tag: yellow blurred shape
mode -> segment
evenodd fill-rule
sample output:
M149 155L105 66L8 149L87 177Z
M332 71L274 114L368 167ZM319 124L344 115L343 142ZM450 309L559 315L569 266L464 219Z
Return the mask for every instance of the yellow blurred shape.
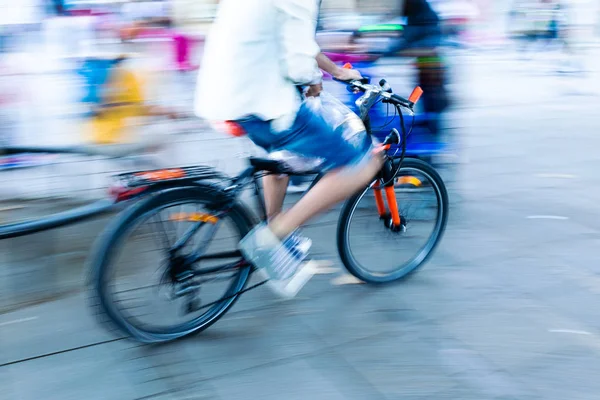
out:
M108 107L104 108L100 114L92 118L90 125L92 141L97 144L115 144L128 142L131 139L128 134L128 120L144 116L144 100L142 88L143 84L141 79L138 75L128 68L123 66L118 66L111 72L111 76L109 80L106 84L107 94L103 100L103 104L108 104ZM113 103L116 106L109 106Z
M412 176L402 176L404 177L400 177L397 179L397 183L401 185L404 184L409 184L415 186L421 186L422 182L417 178Z

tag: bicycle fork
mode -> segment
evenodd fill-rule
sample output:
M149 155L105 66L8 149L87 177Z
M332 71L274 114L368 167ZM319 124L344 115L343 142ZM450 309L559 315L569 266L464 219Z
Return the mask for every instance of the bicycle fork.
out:
M383 220L385 226L395 232L403 231L405 227L403 222L399 213L394 186L393 166L391 160L387 160L384 164L382 170L378 179L373 186L376 205L380 219ZM385 183L383 190L385 193L387 204L389 208L389 213L386 209L383 197L381 183Z

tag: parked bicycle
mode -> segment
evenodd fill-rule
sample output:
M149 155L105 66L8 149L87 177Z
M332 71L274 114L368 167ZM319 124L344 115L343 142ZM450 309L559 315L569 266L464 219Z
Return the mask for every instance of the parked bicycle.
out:
M265 221L265 210L261 193L261 177L267 174L301 175L284 162L270 158L249 158L249 167L238 176L230 178L210 167L199 166L120 174L111 190L117 203L141 197L114 221L100 239L91 258L93 305L123 333L141 342L153 343L169 341L206 329L222 317L244 293L267 282L263 281L248 285L255 267L246 261L237 249L237 243L256 225L256 218L241 199L245 188L252 188L257 200L261 219ZM407 100L395 94L384 80L374 85L365 79L348 83L350 90L364 92L357 102L368 135L371 131L369 113L375 103L382 102L392 105L399 116L401 133L394 129L376 149L386 153L383 169L370 185L352 197L343 205L337 228L337 245L343 265L355 277L367 283L379 284L397 281L412 274L429 259L444 233L448 214L448 197L444 182L430 165L418 159L405 158L407 130L403 112L410 114L422 91L418 87ZM154 300L168 300L147 306L140 300L145 292ZM159 314L159 322L150 322L147 317L153 313ZM146 272L141 269L158 261L160 265ZM421 233L425 241L420 245L413 242ZM216 289L210 285L225 281L225 287ZM154 244L144 246L143 241L148 238L155 239ZM300 174L313 175L319 171L308 171ZM126 244L132 244L132 249L125 251ZM174 305L175 311L164 308ZM139 284L150 277L150 282Z

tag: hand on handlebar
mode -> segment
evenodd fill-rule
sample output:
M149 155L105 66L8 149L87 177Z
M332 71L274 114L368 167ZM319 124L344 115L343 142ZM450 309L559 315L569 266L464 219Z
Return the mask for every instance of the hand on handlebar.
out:
M336 79L342 81L350 81L363 79L361 74L358 70L352 69L343 68L339 68L333 76Z

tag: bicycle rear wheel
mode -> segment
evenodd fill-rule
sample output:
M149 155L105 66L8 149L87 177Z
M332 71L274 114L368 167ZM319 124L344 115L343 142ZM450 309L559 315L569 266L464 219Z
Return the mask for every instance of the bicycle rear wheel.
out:
M396 200L401 219L406 226L406 231L395 232L379 216L372 185L350 198L343 207L338 224L337 239L339 253L344 265L350 273L359 279L368 283L385 283L399 280L412 274L424 264L432 254L443 234L447 222L448 210L448 196L444 183L439 175L428 163L415 159L404 159L395 183Z
M124 334L142 342L153 343L169 341L206 329L224 315L233 305L246 285L252 269L236 251L238 241L249 232L253 224L250 214L241 205L236 204L225 212L218 213L213 208L219 193L209 186L199 185L195 187L179 188L165 191L143 200L129 209L109 227L99 242L91 260L93 306L99 314L108 317L108 321ZM200 253L205 255L231 253L230 256L193 262L191 258ZM187 234L190 239L173 257L173 249Z

